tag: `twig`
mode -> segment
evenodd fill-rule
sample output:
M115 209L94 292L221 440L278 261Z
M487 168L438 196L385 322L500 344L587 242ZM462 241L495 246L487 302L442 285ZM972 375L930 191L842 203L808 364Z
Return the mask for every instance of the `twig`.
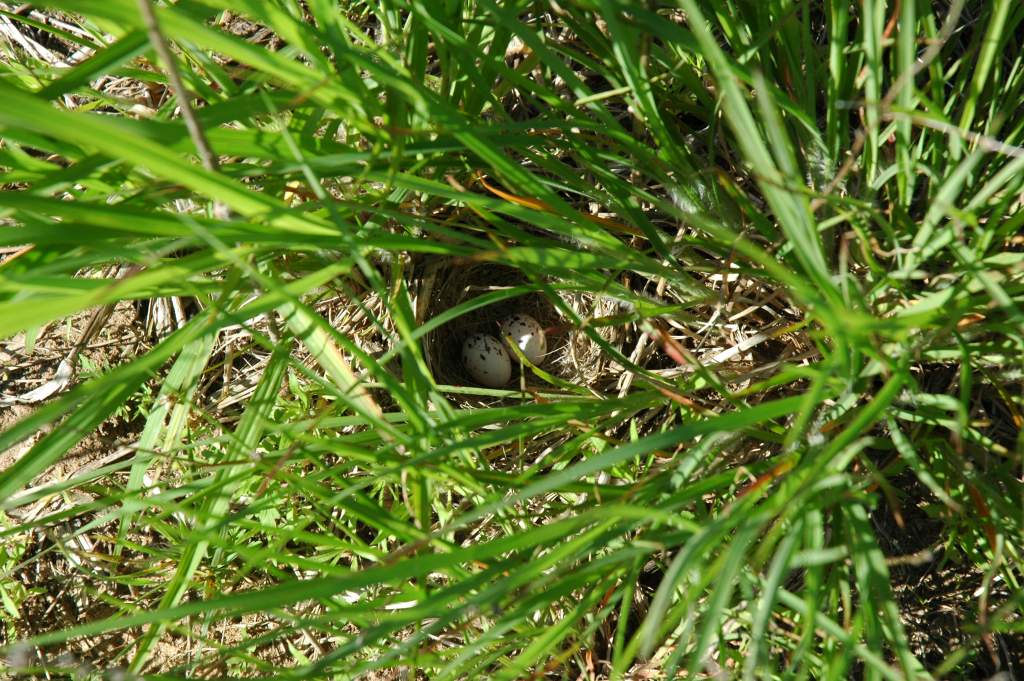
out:
M187 129L199 156L202 166L208 171L217 172L219 166L218 161L190 104L188 95L168 43L162 33L150 0L138 0L139 9L145 24L150 41L160 60L165 64L169 81L174 92L177 96L182 115ZM230 216L227 206L214 198L213 209L214 218L226 221Z
M957 0L950 7L942 27L936 39L925 51L911 70L900 74L880 102L866 104L880 108L885 114L902 89L912 82L913 78L930 64L940 53L943 47L953 34L963 8L965 0ZM810 209L812 214L828 202L824 197L832 194L853 168L866 140L863 126L856 131L854 142L846 160L837 173L822 192L822 196L817 197L810 202Z
M962 129L957 126L921 116L894 111L883 113L881 119L886 120L908 119L915 125L929 128L952 135L956 135L986 151L997 153L1016 158L1024 158L1024 147L1014 145L1003 142L996 138L984 134Z
M894 102L901 90L917 76L917 74L929 66L934 59L938 57L942 49L951 37L957 25L965 3L964 0L959 0L950 5L946 18L935 41L931 43L909 72L902 71L881 101L881 108L886 109Z
M164 62L171 86L178 98L180 109L190 136L197 150L203 167L212 172L218 171L218 162L210 146L203 130L189 102L189 96L186 90L168 43L161 32L158 21L149 0L138 0L139 9L145 24L150 41L160 60Z

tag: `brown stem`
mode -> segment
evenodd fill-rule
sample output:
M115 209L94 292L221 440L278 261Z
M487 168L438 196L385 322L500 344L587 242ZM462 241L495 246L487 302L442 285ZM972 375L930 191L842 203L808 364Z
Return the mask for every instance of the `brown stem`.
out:
M138 0L139 10L145 24L150 41L159 59L164 63L171 86L178 99L180 109L188 131L197 151L204 168L212 172L218 171L218 161L211 148L203 130L189 102L189 97L169 45L162 33L150 0Z

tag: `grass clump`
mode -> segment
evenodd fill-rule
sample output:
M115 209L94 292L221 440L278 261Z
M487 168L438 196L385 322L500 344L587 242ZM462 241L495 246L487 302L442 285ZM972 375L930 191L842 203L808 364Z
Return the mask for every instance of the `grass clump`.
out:
M1021 617L1024 202L1023 8L1012 2L641 3L353 2L258 0L230 3L53 0L24 7L0 2L0 388L0 586L9 666L17 672L87 677L118 670L143 677L427 678L972 678L1021 673ZM530 312L549 330L551 355L501 390L474 386L457 362L462 339L513 311Z

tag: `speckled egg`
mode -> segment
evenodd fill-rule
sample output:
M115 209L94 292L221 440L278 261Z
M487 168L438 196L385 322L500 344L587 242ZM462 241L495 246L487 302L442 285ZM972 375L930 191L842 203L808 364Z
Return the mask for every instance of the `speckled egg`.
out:
M530 362L537 365L542 362L547 351L545 334L542 326L532 316L522 313L517 313L510 316L501 323L501 331L504 336L509 336Z
M499 339L491 335L483 334L474 334L464 341L462 352L462 357L464 365L471 378L481 385L492 388L502 387L508 383L511 377L511 362L508 352Z

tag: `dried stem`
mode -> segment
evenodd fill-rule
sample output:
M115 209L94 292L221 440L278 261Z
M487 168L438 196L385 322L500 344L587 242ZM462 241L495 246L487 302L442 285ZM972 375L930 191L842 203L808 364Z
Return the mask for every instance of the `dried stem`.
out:
M180 109L188 131L204 168L215 173L219 166L217 158L212 149L189 101L189 96L168 43L160 29L158 21L150 0L138 0L139 10L145 24L150 41L159 58L165 65L170 85L177 96ZM220 219L227 219L230 215L224 203L214 200L214 216Z

